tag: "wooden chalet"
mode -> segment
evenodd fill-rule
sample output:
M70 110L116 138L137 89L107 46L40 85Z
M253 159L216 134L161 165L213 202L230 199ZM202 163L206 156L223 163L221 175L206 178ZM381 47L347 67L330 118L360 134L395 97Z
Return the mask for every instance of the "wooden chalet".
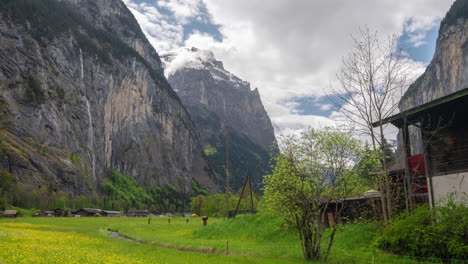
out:
M103 216L108 217L118 217L122 214L121 213L120 211L113 211L103 210L102 213Z
M65 209L63 208L58 208L54 210L54 214L56 217L60 217L63 216L63 215L65 211Z
M41 216L46 217L54 217L55 215L55 211L41 211Z
M126 215L129 217L148 217L149 215L149 211L147 210L128 210Z
M98 215L102 215L102 211L101 209L91 208L83 208L74 212L75 215L80 215L82 217L94 216Z
M405 186L416 196L426 194L431 206L443 201L451 193L459 194L468 193L468 93L468 87L454 93L407 110L383 120L384 124L390 123L399 128L403 136L403 155L405 170L404 174L413 180ZM420 137L415 137L419 142L410 142L409 126L420 131ZM411 143L422 145L423 153L411 153ZM373 126L378 127L378 121Z
M3 213L2 217L5 218L16 218L18 213L17 214L17 210L5 210Z

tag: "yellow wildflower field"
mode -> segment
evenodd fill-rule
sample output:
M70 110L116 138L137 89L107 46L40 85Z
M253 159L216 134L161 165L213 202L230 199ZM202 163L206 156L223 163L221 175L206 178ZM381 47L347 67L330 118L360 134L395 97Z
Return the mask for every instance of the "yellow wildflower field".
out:
M112 252L114 245L110 242L103 239L90 237L81 234L68 232L44 231L31 228L37 228L41 226L22 223L5 223L0 225L0 262L7 263L108 263L144 263L138 260L117 254Z
M125 218L119 219L105 218L19 218L17 219L0 219L0 264L37 264L108 263L114 263L137 264L141 263L154 264L209 264L213 263L220 264L242 264L246 263L261 264L306 263L299 259L283 259L215 254L209 254L197 252L184 251L168 248L163 248L153 245L136 243L132 241L128 241L109 236L107 228L118 223L124 226L134 223L146 222L146 219L135 219ZM161 233L165 228L175 232L179 229L185 230L187 225L185 221L179 221L178 225L171 228L158 225L158 229ZM172 222L171 226L175 225L177 221ZM146 233L143 228L141 232Z

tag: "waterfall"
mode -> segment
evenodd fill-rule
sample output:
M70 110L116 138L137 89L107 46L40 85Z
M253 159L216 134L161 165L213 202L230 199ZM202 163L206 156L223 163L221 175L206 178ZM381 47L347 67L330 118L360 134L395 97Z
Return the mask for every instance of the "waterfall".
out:
M96 179L95 170L95 163L94 144L94 130L92 117L89 100L85 97L86 100L85 100L87 108L88 118L89 125L88 130L88 143L92 160L92 167L93 179Z
M79 49L80 53L80 63L81 75L81 79L84 80L84 73L83 60L83 56L81 48Z

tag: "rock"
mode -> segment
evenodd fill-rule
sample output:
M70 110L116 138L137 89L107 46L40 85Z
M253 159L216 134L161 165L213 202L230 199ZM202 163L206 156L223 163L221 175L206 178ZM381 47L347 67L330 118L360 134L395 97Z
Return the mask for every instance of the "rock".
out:
M229 135L229 157L232 187L236 190L241 187L246 176L252 176L255 187L259 187L262 177L270 171L270 154L278 151L273 127L259 95L258 89L251 90L250 84L224 69L223 63L215 58L212 52L193 48L181 48L181 49L162 55L168 81L177 93L188 110L196 126L198 132L207 151L208 158L219 175L225 175L224 168L226 161L226 135Z
M0 68L1 98L8 103L8 114L12 127L2 135L6 138L3 145L4 153L1 165L14 175L16 181L32 187L52 185L57 189L77 194L89 194L99 190L107 168L111 168L136 179L138 183L148 188L156 185L171 184L181 191L190 191L193 179L213 192L220 190L219 182L205 158L202 147L186 109L163 75L163 70L159 56L145 37L132 14L121 0L46 0L42 1L28 0L18 3L14 0L4 0L0 5ZM27 12L32 5L35 11L34 15Z

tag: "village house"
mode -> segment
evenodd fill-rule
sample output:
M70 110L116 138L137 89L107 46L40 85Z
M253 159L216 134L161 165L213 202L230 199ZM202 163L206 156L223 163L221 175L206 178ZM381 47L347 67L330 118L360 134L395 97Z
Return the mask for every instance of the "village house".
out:
M456 199L460 199L462 195L468 193L468 124L467 120L468 88L466 88L399 113L383 120L384 124L390 123L399 128L402 135L403 155L405 174L411 176L412 180L410 188L415 196L427 194L430 206L442 203L449 195L453 195ZM417 136L411 136L410 128L417 132ZM424 150L419 153L414 153L415 148ZM378 121L373 126L379 126ZM413 147L419 144L420 148Z
M91 208L83 208L74 212L75 215L80 215L82 217L87 217L92 216L101 215L102 211L101 209Z
M126 215L129 217L148 217L149 215L149 211L147 210L128 210Z
M53 211L41 211L41 216L46 217L53 217L55 216L55 212Z
M16 218L17 216L17 210L5 210L3 213L2 217L5 218Z
M65 211L65 209L63 208L58 208L54 210L54 214L56 217L60 217L63 216L63 215Z
M102 213L103 216L110 217L118 217L122 214L121 213L120 211L113 211L103 210Z

